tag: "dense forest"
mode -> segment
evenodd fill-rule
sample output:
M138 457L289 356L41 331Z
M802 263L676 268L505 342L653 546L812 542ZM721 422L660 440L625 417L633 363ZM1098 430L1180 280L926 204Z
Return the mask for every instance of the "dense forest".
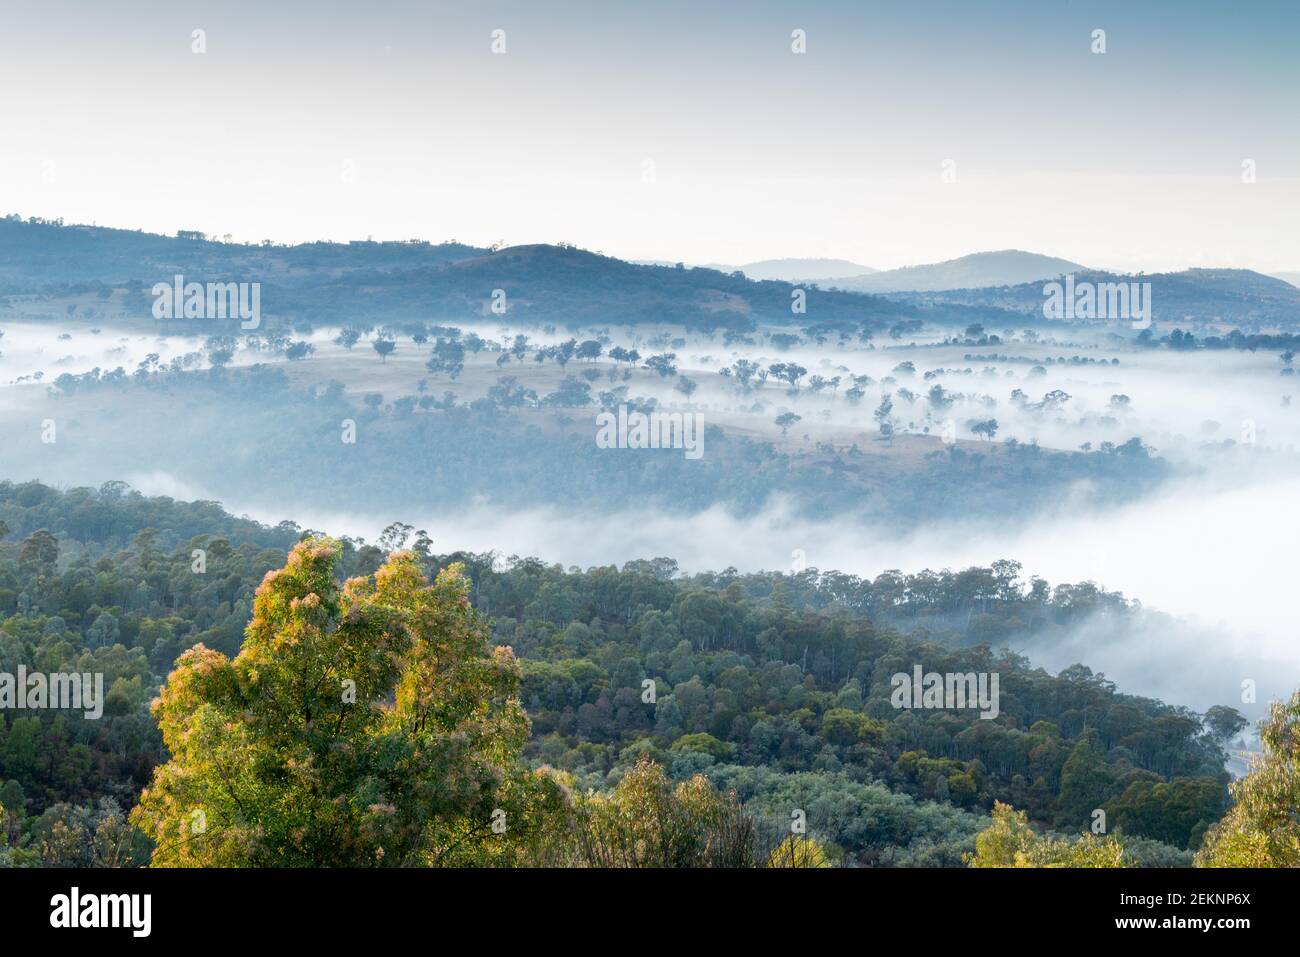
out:
M424 532L395 522L375 544L345 539L335 545L289 523L273 528L231 517L214 504L144 497L117 482L93 491L4 482L0 492L0 670L103 672L106 697L101 720L50 710L0 713L0 798L6 862L74 865L280 861L358 863L294 841L276 850L251 831L199 858L176 850L177 798L212 778L190 736L211 734L199 717L230 707L224 669L236 676L288 673L311 643L289 638L304 626L342 655L370 662L377 633L363 622L408 621L400 674L375 673L371 695L391 689L394 716L420 704L421 649L457 648L453 673L470 688L426 712L488 736L472 756L436 737L414 747L468 776L463 806L396 827L407 850L385 863L647 863L615 823L628 815L681 816L681 855L658 863L826 863L877 866L958 865L990 859L976 837L998 827L1024 846L1036 839L1087 856L1076 844L1104 810L1110 853L1131 864L1186 865L1230 804L1223 743L1245 724L1230 707L1203 714L1125 693L1081 664L1052 676L1001 646L1006 635L1059 626L1104 607L1116 615L1141 615L1139 607L1093 586L1023 582L1013 561L955 572L887 573L871 581L834 573L682 575L666 557L584 570L513 557L440 552ZM891 704L891 676L918 666L937 672L995 672L1001 679L1000 713L989 721L975 711L900 709ZM242 730L238 764L312 745L317 723L307 719L302 744L270 696L229 713ZM388 807L393 769L376 770L349 751L339 781L358 775L375 807ZM479 845L475 829L508 806L510 842ZM346 821L359 848L374 840L374 808ZM782 839L793 817L807 824L798 847ZM365 741L396 732L357 725ZM338 734L347 735L355 718L340 711ZM418 781L406 781L406 800L419 803ZM449 650L427 653L448 668ZM279 743L258 740L268 726ZM212 748L235 747L221 734Z

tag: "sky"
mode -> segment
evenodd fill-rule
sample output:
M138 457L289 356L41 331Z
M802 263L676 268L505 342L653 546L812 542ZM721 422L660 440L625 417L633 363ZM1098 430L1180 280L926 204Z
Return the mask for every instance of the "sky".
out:
M837 257L879 268L938 261L981 250L1021 248L1121 271L1224 266L1300 272L1300 126L1297 122L1299 4L1162 2L692 2L333 2L89 2L5 0L0 46L0 212L165 232L194 229L242 240L455 239L482 245L564 241L625 258L735 264L780 257ZM1095 30L1105 30L1105 53L1093 52ZM806 53L792 50L795 30L803 31Z

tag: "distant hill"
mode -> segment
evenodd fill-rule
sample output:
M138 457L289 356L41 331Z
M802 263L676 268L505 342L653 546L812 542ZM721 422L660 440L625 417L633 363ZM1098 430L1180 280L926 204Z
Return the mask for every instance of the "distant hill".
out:
M793 284L777 281L760 282L706 268L639 265L568 246L528 245L492 251L456 243L394 242L314 243L294 246L248 245L98 227L71 226L0 218L0 297L36 294L51 299L76 293L131 288L129 317L150 321L148 289L180 272L189 281L261 282L262 313L271 323L297 321L330 324L363 321L381 323L414 319L448 321L498 317L490 309L495 289L504 290L508 315L521 320L562 324L672 322L704 328L751 329L761 324L842 324L880 328L918 317L915 307L853 292L806 289L804 313L791 312ZM101 312L110 319L120 296L107 301ZM34 308L25 302L22 314L31 316Z
M132 280L154 282L179 272L203 280L282 281L317 279L322 275L375 270L387 271L435 265L483 254L487 250L453 242L435 244L413 240L408 241L332 243L320 242L289 246L227 243L210 238L180 238L124 229L24 220L0 217L0 293L31 292L50 284L96 282L120 285Z
M1015 285L1083 270L1083 266L1066 260L1017 250L977 253L935 264L911 266L864 275L847 274L839 278L827 278L826 285L845 290L876 293L908 291L930 291Z
M1129 275L1083 270L1073 272L1076 283L1150 282L1153 320L1161 324L1202 322L1221 323L1249 330L1266 327L1295 328L1300 325L1300 289L1280 279L1249 270L1235 269L1189 269L1181 272ZM896 297L927 309L946 307L986 308L1041 318L1044 299L1044 281L1039 280L1009 287L949 290L926 293L897 294Z
M793 284L779 281L757 281L707 268L682 268L635 264L568 246L531 245L506 248L434 267L406 271L360 287L349 278L321 283L310 293L320 309L345 313L385 311L406 314L435 307L452 316L492 318L489 307L493 289L504 289L509 307L517 317L556 323L606 323L675 322L703 328L751 329L760 324L841 323L879 328L918 316L917 309L878 297L819 289L806 289L806 312L791 313Z
M857 276L878 273L877 269L845 260L835 259L814 258L810 259L778 259L753 262L738 267L749 279L762 280L772 279L791 282L808 281L820 281L838 277Z
M771 280L790 282L820 282L838 277L852 277L877 273L877 269L846 260L818 258L804 259L788 258L759 261L741 265L710 263L693 267L717 270L724 273L743 272L747 278L760 281Z
M1300 287L1300 272L1280 272L1268 274L1274 278L1280 279L1294 286Z

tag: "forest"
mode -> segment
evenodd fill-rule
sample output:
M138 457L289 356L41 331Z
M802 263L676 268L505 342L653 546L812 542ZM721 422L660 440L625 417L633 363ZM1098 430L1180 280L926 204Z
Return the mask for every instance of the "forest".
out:
M1296 786L1286 758L1300 704L1276 705L1263 739L1272 761L1230 789L1223 746L1246 725L1235 709L1219 705L1202 714L1125 692L1081 663L1051 675L1004 645L1028 626L1051 629L1103 607L1119 617L1145 614L1137 604L1093 586L1021 581L1016 562L945 572L887 573L870 580L831 572L682 574L668 557L579 570L498 554L440 553L426 532L395 522L374 543L231 517L215 504L146 497L117 482L96 490L1 482L0 495L0 670L102 672L107 693L101 720L53 710L0 712L1 861L10 866L119 866L208 864L574 866L1178 866L1229 861L1278 862L1286 853L1285 833L1260 825L1277 811L1268 794ZM890 704L891 676L918 666L937 672L997 672L1002 696L996 719L954 709L900 710Z

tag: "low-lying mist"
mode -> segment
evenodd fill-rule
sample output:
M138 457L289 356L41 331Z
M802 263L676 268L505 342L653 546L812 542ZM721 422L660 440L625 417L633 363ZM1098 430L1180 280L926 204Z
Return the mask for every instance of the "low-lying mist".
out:
M289 518L308 528L374 540L385 525L397 519L427 530L440 550L489 551L584 567L658 556L673 557L685 573L734 567L740 571L816 568L872 577L886 570L957 569L1007 558L1023 563L1023 574L1043 577L1053 584L1091 580L1166 615L1140 617L1141 626L1098 619L1049 646L1029 641L1020 651L1051 671L1079 661L1105 674L1127 691L1151 695L1202 710L1214 704L1229 704L1257 717L1268 699L1289 695L1300 683L1300 660L1294 653L1294 556L1300 524L1300 477L1272 473L1245 484L1224 475L1209 475L1176 484L1136 505L1083 512L1072 499L1028 525L1012 520L930 523L903 537L850 521L811 522L797 518L788 503L778 502L755 514L739 517L721 506L688 516L630 507L609 515L552 507L515 511L483 505L455 512L397 515L377 510L292 513L256 501L227 500L229 509L271 523ZM141 491L181 498L205 497L203 489L180 485L165 474L145 472L127 477ZM1256 682L1257 705L1241 702L1243 680Z

